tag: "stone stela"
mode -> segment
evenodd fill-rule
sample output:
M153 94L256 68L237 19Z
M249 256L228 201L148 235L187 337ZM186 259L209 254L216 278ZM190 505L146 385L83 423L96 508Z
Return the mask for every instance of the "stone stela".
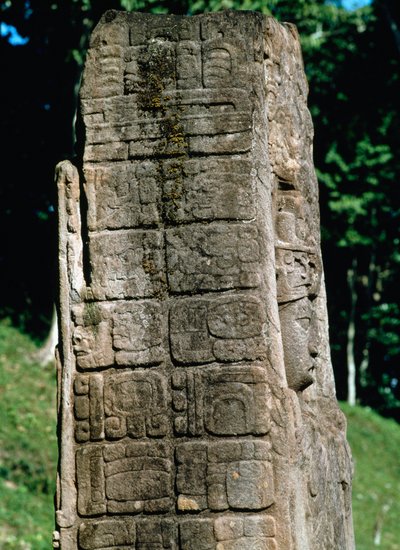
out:
M336 403L327 332L327 319L319 239L318 193L312 158L312 125L306 103L307 89L296 28L256 13L231 11L188 17L108 11L92 34L80 94L78 157L75 164L65 161L58 165L61 335L58 353L59 422L60 444L54 547L69 550L350 550L354 548L351 517L351 457L345 438L345 420Z

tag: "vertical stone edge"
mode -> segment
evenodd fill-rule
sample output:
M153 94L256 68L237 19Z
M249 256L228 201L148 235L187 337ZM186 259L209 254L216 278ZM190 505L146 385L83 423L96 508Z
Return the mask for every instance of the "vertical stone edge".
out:
M75 482L74 429L74 421L72 411L72 395L73 371L75 362L71 346L71 323L70 314L72 302L78 299L84 288L84 282L82 264L82 248L80 210L79 202L80 196L79 174L77 169L70 161L63 161L56 166L56 182L58 190L59 234L59 293L60 347L57 354L57 369L59 402L58 407L59 457L57 476L56 503L56 530L54 535L53 544L55 548L61 548L60 543L62 539L62 550L74 550L76 537L73 527L76 520L76 508L75 504L77 497Z
M319 338L319 354L314 384L300 392L285 391L292 394L293 427L298 436L294 448L298 454L290 470L292 482L291 499L292 541L294 548L313 549L319 546L351 549L355 548L351 509L351 488L352 466L351 452L346 439L346 420L337 403L333 371L330 354L328 313L322 261L321 259L320 289L315 301L315 309ZM275 181L273 193L277 193L278 182L293 183L312 210L312 227L317 253L321 258L318 184L313 162L313 125L307 105L308 85L305 75L299 37L296 27L291 24L280 25L270 17L266 22L264 55L267 77L269 124L269 149ZM290 104L285 114L288 125L280 124L279 90L285 89L289 92L285 100ZM316 504L323 490L327 486L326 501ZM293 90L297 90L297 97L289 97ZM303 130L296 135L296 127Z

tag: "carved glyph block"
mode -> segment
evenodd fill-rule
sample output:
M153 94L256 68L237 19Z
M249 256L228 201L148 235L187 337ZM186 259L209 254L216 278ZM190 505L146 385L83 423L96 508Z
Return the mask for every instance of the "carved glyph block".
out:
M118 302L80 304L73 309L74 326L72 342L77 364L82 369L86 370L100 367L121 366L142 366L155 365L162 362L164 355L162 344L162 311L159 303L153 300L140 301L142 300L122 304Z
M91 288L93 297L97 300L123 299L137 297L147 298L156 296L161 290L163 278L163 258L161 237L157 231L146 231L122 230L103 234L96 234L91 237L89 244L90 257L98 259L92 265L92 281Z
M150 512L161 513L165 512L170 508L172 501L172 461L168 449L164 444L156 443L130 442L132 443L118 443L99 446L92 445L81 447L77 452L76 458L77 468L78 511L81 516L95 516L104 513L114 514Z
M157 437L168 434L168 406L167 387L164 375L160 372L139 370L112 374L104 374L77 375L75 382L75 401L74 406L76 422L75 438L79 442L94 441L103 439L114 440L128 436L132 438L140 438L146 435L150 437Z
M164 180L163 193L163 201L165 205L165 215L169 223L224 220L252 220L255 215L254 194L251 172L251 163L239 157L227 159L223 157L210 157L194 158L183 162L175 159L162 163ZM235 195L231 194L232 185L236 190Z
M126 229L135 227L154 226L160 222L159 205L161 198L161 191L157 181L158 171L157 164L147 161L122 163L115 166L111 163L105 166L88 167L85 172L85 183L88 195L90 198L88 216L88 225L90 230L97 231L108 229Z
M276 532L276 526L274 518L269 515L258 515L250 514L241 518L230 515L213 519L184 519L176 523L169 519L140 518L135 521L125 519L89 520L79 525L79 547L83 550L107 550L115 548L127 550L234 550L252 549L263 550L278 550L275 538Z
M260 280L258 270L260 259L260 250L257 235L257 228L251 225L221 224L215 224L208 226L198 226L195 232L187 227L181 227L167 231L167 270L170 289L174 293L190 293L231 289L237 288L242 289L257 287ZM192 258L190 264L186 261L188 257Z
M265 312L262 304L255 296L235 294L235 295L211 299L190 298L178 301L170 311L170 334L172 358L179 364L194 364L209 363L216 360L231 362L243 360L255 360L266 357L267 346L265 340L266 327L265 322Z
M176 456L178 466L176 482L178 493L177 505L179 510L186 512L200 511L207 509L218 511L230 509L235 510L263 510L274 504L274 484L269 443L258 441L234 442L226 441L217 443L191 443L183 444L177 447Z
M229 366L214 365L206 369L178 369L173 373L172 384L173 389L172 400L174 412L174 427L177 434L203 435L207 433L219 436L246 435L266 435L270 428L270 418L267 406L269 399L268 379L264 367L252 365Z

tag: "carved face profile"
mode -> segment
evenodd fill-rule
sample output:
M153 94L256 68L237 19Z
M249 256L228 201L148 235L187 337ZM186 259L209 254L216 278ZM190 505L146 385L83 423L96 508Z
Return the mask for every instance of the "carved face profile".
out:
M77 363L80 368L87 369L98 367L111 366L114 361L114 354L112 346L110 323L107 321L102 321L95 325L90 325L86 326L80 325L76 326L74 331L72 340L74 352L76 357Z
M305 389L314 382L314 373L316 366L315 360L318 355L318 340L317 321L312 300L307 296L297 300L281 304L279 308L280 316L285 366L288 386L295 391L301 391Z
M77 358L86 357L92 353L94 346L95 339L93 331L93 327L77 326L73 334L73 347Z
M320 257L313 234L313 215L309 204L293 184L291 189L286 190L278 189L277 208L275 223L275 248L277 299L279 306L279 311L286 376L289 387L296 391L302 391L314 382L315 359L318 353L318 338L314 300L318 294L321 280L322 269Z

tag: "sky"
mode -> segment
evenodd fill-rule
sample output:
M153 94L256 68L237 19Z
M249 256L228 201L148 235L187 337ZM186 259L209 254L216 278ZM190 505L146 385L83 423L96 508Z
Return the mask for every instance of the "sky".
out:
M29 40L29 38L25 38L20 35L15 27L7 24L3 22L0 22L0 35L7 38L9 43L14 46L18 46L25 45Z
M343 6L345 9L350 10L356 9L371 4L371 0L342 0Z

